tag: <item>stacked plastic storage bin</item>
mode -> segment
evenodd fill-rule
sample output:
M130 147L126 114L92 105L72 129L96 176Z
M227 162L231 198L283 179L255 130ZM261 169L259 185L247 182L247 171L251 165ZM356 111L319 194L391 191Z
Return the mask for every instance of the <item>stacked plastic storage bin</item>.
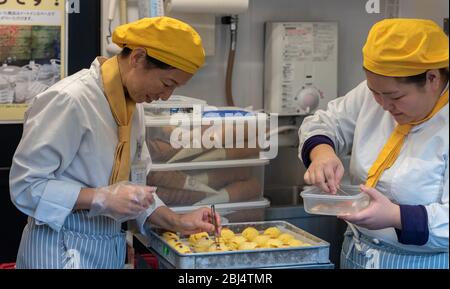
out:
M157 195L164 203L175 211L181 213L185 213L200 207L215 204L216 209L221 215L224 222L264 221L265 210L270 204L268 200L263 198L264 180L264 168L270 161L260 158L260 149L254 145L257 141L249 141L250 136L245 132L239 136L236 132L236 126L218 126L216 121L214 129L202 121L200 126L196 126L191 122L192 126L187 128L172 125L169 117L154 117L146 115L146 140L152 160L151 170L147 177L147 185L158 187ZM239 148L224 146L220 147L206 148L203 142L196 147L179 147L172 145L175 139L179 141L180 132L187 133L192 146L195 127L199 130L201 137L206 138L208 132L221 130L222 142L225 142L225 135L233 135L234 141L241 136L244 146ZM240 123L247 129L246 118L238 115L235 120L239 119Z

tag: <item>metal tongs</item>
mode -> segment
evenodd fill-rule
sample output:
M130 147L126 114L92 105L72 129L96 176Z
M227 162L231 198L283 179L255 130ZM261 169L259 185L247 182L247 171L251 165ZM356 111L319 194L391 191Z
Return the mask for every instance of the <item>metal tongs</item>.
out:
M337 185L337 189L342 193L345 195L349 196L350 194L346 192L339 187Z
M220 246L220 245L217 234L218 228L216 220L216 215L215 206L213 203L211 206L212 222L214 226L214 241L216 245L217 248L221 247Z

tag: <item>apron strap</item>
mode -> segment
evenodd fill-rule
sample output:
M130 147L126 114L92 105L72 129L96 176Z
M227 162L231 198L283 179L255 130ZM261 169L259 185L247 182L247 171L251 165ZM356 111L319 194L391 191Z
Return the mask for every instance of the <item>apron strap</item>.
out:
M354 247L360 254L361 254L370 259L365 264L365 269L378 269L380 264L380 251L374 248L369 248L365 250L362 247L360 238L361 234L357 229L356 226L346 221L351 231L348 235L350 234L352 235L346 256L347 260L348 259ZM371 240L374 244L379 244L379 240L375 238Z

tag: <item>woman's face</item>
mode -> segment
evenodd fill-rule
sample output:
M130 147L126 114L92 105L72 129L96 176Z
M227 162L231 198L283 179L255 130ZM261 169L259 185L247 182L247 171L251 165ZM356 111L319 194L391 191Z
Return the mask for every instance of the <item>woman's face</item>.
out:
M411 122L419 121L425 118L431 111L435 105L440 95L442 89L440 79L440 74L438 70L428 70L426 83L424 87L420 87L413 83L402 83L392 77L388 77L379 75L366 70L367 87L371 90L376 101L384 110L389 112L399 124L405 124Z
M134 61L134 64L132 59L131 62L130 68L124 79L124 84L128 93L129 97L137 103L150 102L161 99L166 100L173 94L174 89L187 83L192 78L193 74L188 73L178 69L171 69L147 68L145 57L140 57Z

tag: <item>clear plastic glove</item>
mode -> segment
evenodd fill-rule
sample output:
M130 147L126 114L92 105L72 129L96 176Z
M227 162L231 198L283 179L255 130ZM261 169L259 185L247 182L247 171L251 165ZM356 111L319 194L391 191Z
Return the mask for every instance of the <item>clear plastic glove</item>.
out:
M154 187L142 186L133 184L129 182L121 182L110 186L97 188L94 194L89 213L89 217L100 215L109 217L119 222L123 222L129 220L134 219L151 205L154 201L153 194L157 189Z

